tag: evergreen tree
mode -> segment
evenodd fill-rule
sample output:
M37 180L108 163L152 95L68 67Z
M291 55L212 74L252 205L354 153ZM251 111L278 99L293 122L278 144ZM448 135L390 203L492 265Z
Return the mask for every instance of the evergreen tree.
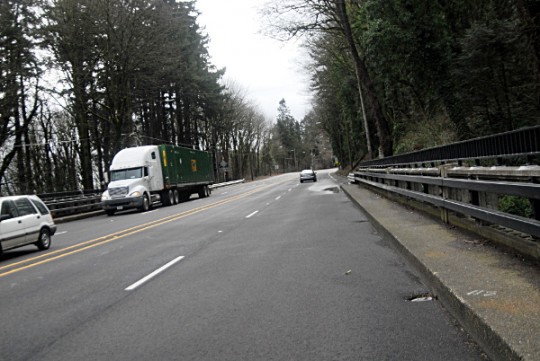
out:
M34 2L30 0L23 1L3 0L0 4L0 114L1 121L0 128L0 192L5 182L16 182L15 190L25 193L33 191L33 181L31 177L30 150L31 141L29 135L29 129L39 110L40 105L39 78L41 71L39 62L35 54L38 42L36 31L39 27L39 21L33 10ZM16 160L16 170L13 177L6 180L7 172L13 160Z

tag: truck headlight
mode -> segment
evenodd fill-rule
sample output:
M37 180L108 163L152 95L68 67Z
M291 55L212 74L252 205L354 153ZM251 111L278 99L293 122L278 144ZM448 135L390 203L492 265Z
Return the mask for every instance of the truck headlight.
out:
M133 197L141 197L142 195L143 194L139 191L135 191L131 193L130 196Z
M111 199L108 193L109 192L104 192L101 197L101 201L105 201Z

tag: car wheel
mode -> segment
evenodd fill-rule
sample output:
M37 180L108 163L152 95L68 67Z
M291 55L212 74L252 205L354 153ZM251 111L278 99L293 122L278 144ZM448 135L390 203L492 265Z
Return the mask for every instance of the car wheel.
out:
M48 229L44 228L40 231L39 235L38 240L35 244L40 250L45 250L50 248L51 243L51 239L50 232Z

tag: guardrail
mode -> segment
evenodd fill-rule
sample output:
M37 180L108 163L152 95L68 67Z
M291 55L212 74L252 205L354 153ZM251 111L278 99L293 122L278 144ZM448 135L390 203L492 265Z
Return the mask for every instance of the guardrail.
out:
M56 218L64 217L78 214L95 212L101 210L101 196L102 190L95 190L73 191L54 193L47 193L38 195L45 203L49 208L53 217Z
M38 195L49 208L54 219L58 221L68 219L72 216L75 218L91 216L95 214L102 214L101 201L101 195L103 191L98 189L92 190L82 190L40 194ZM245 179L210 185L210 188L214 189L241 183L245 182Z
M219 188L232 185L243 183L245 182L245 179L242 179L238 180L227 182L220 183L211 185L210 188L213 189Z
M361 163L356 171L348 176L351 183L363 184L383 192L388 196L405 202L439 216L445 222L464 227L512 248L535 259L540 259L540 166L531 164L540 152L540 127L532 127L513 132L504 133L407 154ZM502 158L511 158L525 156L522 166L478 166L482 160L492 160L496 165ZM512 210L508 203L523 207L520 214ZM459 146L466 146L467 150L459 150ZM464 166L468 162L474 166ZM513 141L522 143L513 145Z
M519 156L525 157L527 163L532 163L534 156L540 154L540 126L534 126L489 136L472 139L442 146L424 149L419 151L401 154L394 156L366 161L361 163L359 167L374 167L416 165L429 163L433 166L437 163L457 162L461 166L465 160L474 160L475 165L479 166L482 159L493 159L500 165L504 158L511 158Z

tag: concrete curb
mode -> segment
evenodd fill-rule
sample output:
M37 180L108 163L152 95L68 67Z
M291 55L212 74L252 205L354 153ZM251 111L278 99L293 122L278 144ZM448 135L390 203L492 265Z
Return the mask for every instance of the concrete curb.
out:
M213 184L209 186L211 189L215 189L232 185L240 184L245 182L245 179L242 179L233 181L228 182L220 183Z
M536 337L540 332L540 294L536 282L524 281L521 276L521 272L530 272L512 264L512 268L498 266L490 268L490 264L509 262L508 255L497 255L498 251L491 248L470 252L463 247L462 239L469 237L454 230L449 229L436 220L409 210L356 185L341 185L346 195L365 213L377 230L391 239L397 248L419 272L422 279L444 306L459 322L493 360L540 360L540 344ZM490 286L485 290L478 287L479 283ZM489 298L485 295L497 295ZM476 263L474 257L480 258ZM528 297L530 301L522 301ZM441 241L434 241L435 237Z

